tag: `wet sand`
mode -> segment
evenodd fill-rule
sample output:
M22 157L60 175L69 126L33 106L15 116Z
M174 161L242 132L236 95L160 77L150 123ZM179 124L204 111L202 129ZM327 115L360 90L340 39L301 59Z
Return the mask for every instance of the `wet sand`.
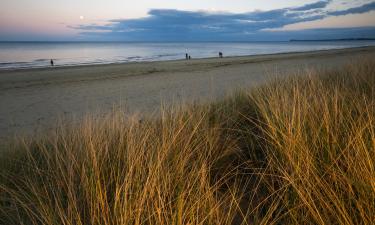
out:
M158 109L162 103L166 104L195 101L208 101L222 97L237 89L246 88L263 83L274 76L286 76L298 70L313 69L327 69L336 68L362 57L375 57L375 47L358 48L299 53L295 53L213 59L200 59L172 61L83 66L5 71L0 71L0 140L15 135L31 134L40 129L46 129L53 128L60 117L68 121L72 118L78 120L87 114L95 113L104 114L111 111L116 106L130 113L148 113Z

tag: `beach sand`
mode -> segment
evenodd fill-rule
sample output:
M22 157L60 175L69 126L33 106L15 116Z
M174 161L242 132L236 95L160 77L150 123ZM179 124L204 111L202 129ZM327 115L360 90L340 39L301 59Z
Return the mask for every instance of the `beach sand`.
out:
M6 139L15 135L25 135L32 134L39 130L47 130L55 127L59 118L71 122L73 117L78 122L85 114L97 114L102 115L111 111L115 106L130 113L149 113L159 109L162 104L166 104L196 101L207 101L222 97L238 89L251 87L263 83L275 76L286 76L299 70L318 69L331 69L339 67L361 57L370 57L375 58L375 47L358 48L311 52L241 57L235 57L219 59L200 59L159 62L150 62L119 64L35 69L29 69L9 71L0 71L0 139Z

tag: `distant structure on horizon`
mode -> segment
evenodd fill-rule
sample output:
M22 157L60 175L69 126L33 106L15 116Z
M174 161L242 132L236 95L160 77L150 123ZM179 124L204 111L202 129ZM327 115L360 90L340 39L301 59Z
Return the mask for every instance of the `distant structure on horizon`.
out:
M341 39L290 39L290 42L307 41L374 41L375 39L375 38L343 38Z

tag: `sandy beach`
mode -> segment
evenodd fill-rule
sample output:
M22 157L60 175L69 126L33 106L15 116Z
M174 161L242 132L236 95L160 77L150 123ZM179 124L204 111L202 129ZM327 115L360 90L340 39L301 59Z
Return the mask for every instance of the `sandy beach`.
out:
M327 69L339 67L361 57L375 57L375 47L358 48L299 53L295 53L215 59L200 59L173 61L118 64L69 67L62 67L39 69L29 69L9 71L0 71L0 138L4 139L16 135L31 134L37 130L53 128L57 120L62 118L68 120L72 118L79 119L87 114L96 113L102 114L110 111L115 107L119 107L130 113L149 113L159 108L161 104L166 104L195 101L205 101L219 98L231 93L237 89L246 88L261 84L274 76L285 76L299 70L312 69Z

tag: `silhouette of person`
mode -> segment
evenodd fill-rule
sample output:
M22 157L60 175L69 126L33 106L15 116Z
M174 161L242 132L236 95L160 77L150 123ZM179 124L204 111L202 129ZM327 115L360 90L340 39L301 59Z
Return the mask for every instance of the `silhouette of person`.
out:
M223 53L221 52L219 52L219 58L223 58Z
M186 56L185 54L186 57L186 60L188 60L188 54L186 52Z
M190 54L188 58L189 58L190 61L191 57Z
M50 61L51 66L54 66L54 62L52 58Z

